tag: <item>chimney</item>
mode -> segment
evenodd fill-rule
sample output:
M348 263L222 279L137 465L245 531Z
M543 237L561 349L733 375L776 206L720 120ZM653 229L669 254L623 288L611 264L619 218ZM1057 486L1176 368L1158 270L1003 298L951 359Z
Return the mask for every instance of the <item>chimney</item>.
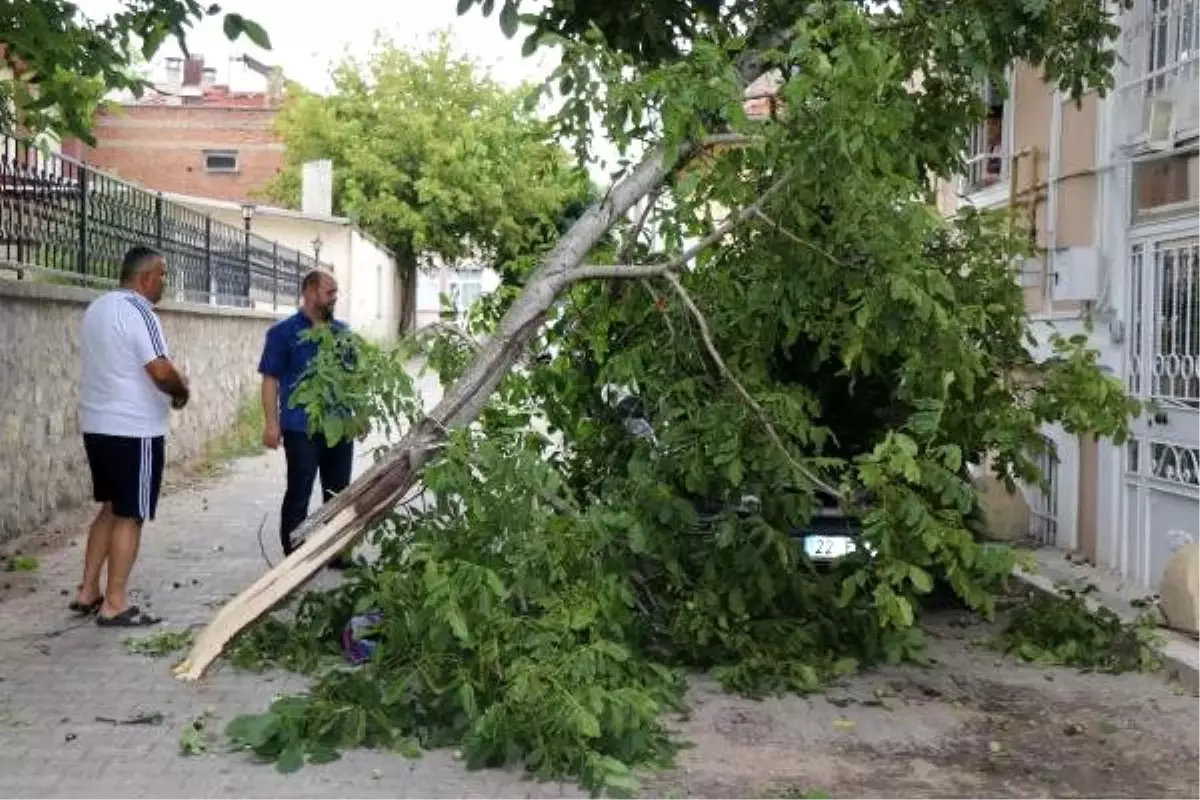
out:
M332 161L327 159L307 162L302 165L302 190L301 211L306 214L332 216Z
M216 69L211 67L203 68L201 80L201 89L206 92L210 90L215 86L216 80Z
M202 81L204 69L204 57L201 55L189 55L183 65L183 76L182 85L186 87L200 87Z
M178 92L182 84L182 59L173 57L166 59L166 88L168 92Z
M267 80L266 100L268 107L276 107L282 103L284 88L284 81L282 69L278 65L270 68Z

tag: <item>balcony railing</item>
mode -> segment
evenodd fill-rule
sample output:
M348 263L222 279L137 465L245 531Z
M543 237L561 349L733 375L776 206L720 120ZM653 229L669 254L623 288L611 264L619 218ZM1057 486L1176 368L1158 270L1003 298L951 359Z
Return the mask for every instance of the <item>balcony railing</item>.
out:
M0 271L27 278L84 285L108 286L116 284L123 254L134 245L149 245L163 252L168 262L168 287L165 297L184 302L242 307L290 307L297 301L301 276L319 264L311 256L166 200L161 193L150 192L64 156L11 137L0 137Z

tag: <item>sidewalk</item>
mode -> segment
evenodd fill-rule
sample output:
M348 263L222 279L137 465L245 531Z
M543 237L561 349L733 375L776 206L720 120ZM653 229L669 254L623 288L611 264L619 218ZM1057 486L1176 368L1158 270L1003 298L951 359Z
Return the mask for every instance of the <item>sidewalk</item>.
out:
M1094 566L1067 559L1063 551L1051 548L1043 548L1035 551L1039 569L1035 575L1018 571L1016 577L1032 588L1045 593L1057 594L1057 587L1081 589L1089 584L1097 587L1089 599L1089 605L1094 609L1100 606L1106 607L1126 621L1133 621L1139 612L1132 603L1144 599L1145 594L1112 573ZM1180 682L1194 692L1200 690L1200 650L1195 639L1167 628L1159 628L1162 641L1160 649L1167 677Z
M183 684L170 675L174 657L155 659L126 652L124 638L206 622L215 607L266 571L256 534L265 517L262 540L273 563L280 560L277 510L284 484L283 454L276 452L235 463L229 475L213 484L164 496L158 519L148 527L131 583L139 592L134 602L147 603L167 621L157 628L128 631L103 630L72 617L65 608L81 571L82 543L41 558L36 591L0 602L0 797L526 797L573 795L575 787L528 782L514 772L468 772L446 752L428 753L413 762L394 754L353 751L338 762L285 776L240 754L225 753L221 733L226 722L239 713L264 710L274 695L304 687L296 676L242 674L219 664L200 684ZM215 710L216 753L190 757L179 754L179 737L186 725L208 708ZM160 725L117 725L97 721L97 716L120 720L154 712L164 715ZM370 454L359 448L356 473L370 464ZM45 633L70 628L52 639ZM327 572L318 581L337 580Z

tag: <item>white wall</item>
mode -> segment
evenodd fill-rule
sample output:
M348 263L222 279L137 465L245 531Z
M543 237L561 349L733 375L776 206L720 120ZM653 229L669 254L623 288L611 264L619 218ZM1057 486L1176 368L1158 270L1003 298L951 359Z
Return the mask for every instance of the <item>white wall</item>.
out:
M314 239L320 236L321 242L320 261L331 269L339 285L338 317L367 338L381 342L394 341L398 333L400 280L395 260L390 253L346 222L264 213L260 210L251 221L251 233L312 256ZM171 200L209 215L215 220L242 229L243 223L240 207L225 207L197 201L190 202L175 195Z
M461 270L435 262L436 267L419 270L416 303L415 327L418 329L438 321L440 317L440 294L449 295ZM479 291L479 296L490 293L499 285L500 276L493 270L475 265L464 265L462 269L470 272L481 271Z
M356 230L349 229L349 275L341 285L346 296L341 313L350 326L364 336L375 341L390 342L398 337L401 282L395 261L390 254Z

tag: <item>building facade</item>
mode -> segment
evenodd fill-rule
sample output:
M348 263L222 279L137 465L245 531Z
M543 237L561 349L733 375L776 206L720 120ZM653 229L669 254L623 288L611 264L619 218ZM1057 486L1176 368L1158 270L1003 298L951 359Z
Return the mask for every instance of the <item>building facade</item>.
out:
M338 316L364 337L379 342L393 342L400 334L400 300L403 286L394 255L383 245L358 228L347 218L311 210L299 211L263 205L255 206L203 197L169 194L170 201L229 225L248 226L255 237L269 240L310 255L333 273L339 284ZM294 307L297 297L287 297L287 303Z
M123 179L155 190L243 202L248 201L284 167L285 146L273 130L274 119L284 99L283 77L277 68L266 66L247 56L230 63L229 74L243 84L260 84L259 90L231 90L230 80L219 84L216 67L206 66L203 56L193 55L186 59L166 59L165 74L140 98L121 98L114 101L114 108L98 113L93 130L96 146L81 146L83 160Z
M1078 105L1046 83L1038 71L1018 64L1010 70L1007 94L983 87L992 113L970 138L967 170L954 187L940 186L937 203L950 215L965 204L983 208L1013 207L1028 217L1039 256L1024 263L1019 275L1039 356L1048 356L1051 334L1084 334L1100 354L1102 367L1122 377L1130 393L1148 404L1126 445L1073 436L1056 427L1044 431L1056 454L1044 463L1048 487L1026 487L1034 536L1049 545L1072 550L1151 592L1157 589L1165 565L1176 548L1198 539L1200 443L1200 241L1197 144L1200 127L1200 5L1196 0L1136 0L1131 9L1122 12L1115 89L1102 98L1091 92Z

